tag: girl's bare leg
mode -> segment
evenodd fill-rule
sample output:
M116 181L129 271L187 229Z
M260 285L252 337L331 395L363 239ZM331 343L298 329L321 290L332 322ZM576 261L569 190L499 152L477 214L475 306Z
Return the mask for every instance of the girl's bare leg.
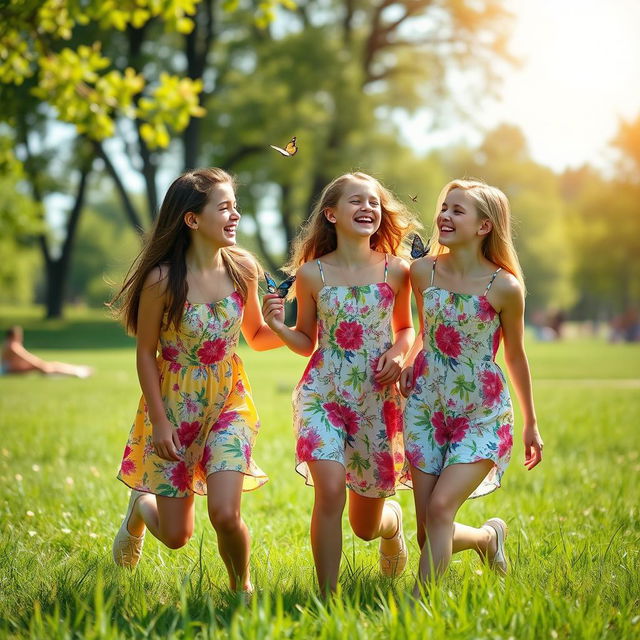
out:
M417 540L419 546L422 550L426 541L427 508L431 495L439 476L425 473L414 467L411 467L411 472L413 484L417 526ZM454 522L454 527L452 547L452 552L455 553L469 549L475 550L483 560L489 552L495 553L496 547L496 540L486 528L476 528Z
M244 474L236 471L219 471L208 476L207 484L208 511L210 520L217 533L219 553L228 571L230 589L233 591L240 590L248 592L252 590L249 565L251 540L248 528L241 516L241 502Z
M193 496L181 498L143 494L137 500L130 516L127 528L130 534L134 536L141 536L147 527L150 533L168 547L174 549L184 546L192 536L194 528L194 500Z
M325 460L308 462L308 466L314 482L314 503L311 524L311 543L320 591L323 595L336 591L342 550L342 536L341 521L346 499L346 476L344 467L338 462Z
M380 537L385 538L392 538L397 531L398 521L395 512L386 506L384 498L371 498L360 495L349 489L349 520L355 535L364 540L372 540Z
M419 582L428 582L441 575L447 568L453 551L454 523L455 516L459 508L490 470L493 464L489 459L473 463L451 465L444 470L437 480L428 501L426 519L427 542L422 550L419 566ZM413 595L420 595L417 583Z

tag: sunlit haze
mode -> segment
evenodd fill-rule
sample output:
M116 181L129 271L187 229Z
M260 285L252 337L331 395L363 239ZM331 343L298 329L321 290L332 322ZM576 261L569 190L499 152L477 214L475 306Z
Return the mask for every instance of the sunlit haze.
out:
M504 79L500 103L485 103L479 119L487 129L503 121L518 125L524 132L534 159L557 170L587 162L602 167L610 165L613 155L608 143L616 133L621 119L632 119L640 113L640 1L634 0L511 0L506 4L516 16L510 50L522 61L521 67L510 69ZM483 136L476 127L455 125L446 130L426 131L425 118L420 128L414 119L411 128L411 136L422 150L462 140L475 143Z

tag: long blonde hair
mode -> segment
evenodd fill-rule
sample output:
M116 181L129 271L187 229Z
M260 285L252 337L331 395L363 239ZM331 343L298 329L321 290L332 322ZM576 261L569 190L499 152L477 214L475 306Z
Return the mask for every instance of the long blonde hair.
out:
M181 320L188 292L186 263L185 258L190 242L189 229L184 221L184 215L188 212L200 213L204 208L214 187L222 183L228 183L235 187L233 178L220 168L206 168L186 172L174 181L169 188L162 203L158 217L141 251L130 268L120 289L109 305L122 320L128 331L135 335L138 327L138 314L140 298L147 276L156 267L167 267L167 291L169 295L167 324L173 323L177 330ZM248 289L247 282L257 276L245 263L250 253L235 246L221 248L221 255L225 268L235 287L246 301Z
M406 235L421 226L417 219L396 197L393 193L382 185L378 180L367 174L360 172L352 172L338 177L326 186L308 219L301 229L294 241L290 259L282 270L288 274L293 274L303 264L333 251L337 248L337 239L335 225L328 221L325 215L325 209L336 206L348 181L359 180L372 182L378 190L382 215L380 226L370 239L370 247L374 250L395 255L403 255L406 250Z
M520 263L513 242L511 227L511 213L509 201L504 193L497 188L478 180L455 179L447 184L441 191L438 200L433 222L432 235L435 239L431 244L430 254L437 256L449 252L448 248L440 244L437 239L437 219L447 195L454 189L464 190L472 200L481 219L488 219L492 224L492 230L484 237L481 248L484 257L515 276L524 288L524 278Z

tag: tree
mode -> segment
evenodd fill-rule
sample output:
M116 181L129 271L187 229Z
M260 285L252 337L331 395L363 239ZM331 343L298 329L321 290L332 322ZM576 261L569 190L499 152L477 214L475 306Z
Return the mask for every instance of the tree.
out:
M218 42L214 54L217 72L214 87L203 103L207 110L201 126L210 133L201 147L205 161L237 171L245 183L251 182L249 201L254 207L257 232L268 227L261 214L266 207L277 208L281 221L282 241L275 243L267 241L267 234L259 237L260 247L271 270L282 262L282 246L286 248L324 185L338 173L357 167L384 175L391 171L400 157L418 161L406 144L401 144L393 119L399 110L409 114L422 107L440 116L463 101L455 81L465 71L465 98L478 99L496 84L496 69L510 58L504 49L510 18L501 3L493 0L474 2L465 0L417 1L306 0L298 2L297 11L272 25L256 39L249 16L235 15L232 24L227 19L224 41ZM298 137L300 152L292 159L283 159L267 149L269 143L285 143L293 134ZM420 190L420 183L410 190Z
M203 86L201 77L210 45L211 19L216 0L127 0L123 2L90 0L80 3L75 0L11 0L4 6L0 40L0 117L19 132L17 153L24 159L34 199L43 206L50 189L59 187L48 180L50 150L36 147L32 139L35 131L43 140L55 122L72 123L78 135L71 145L83 149L80 163L71 162L68 170L78 172L77 192L68 216L60 258L54 259L44 236L40 240L47 277L47 317L60 315L75 231L83 206L88 178L96 156L113 180L131 225L141 232L146 225L116 167L107 139L118 137L127 155L144 180L147 198L147 220L154 220L158 204L156 178L161 152L169 147L172 137L185 131L185 154L189 159L196 155L197 127L187 130L190 121L205 114L198 98ZM167 60L145 53L145 46L152 41L156 54L168 41L171 52L176 53L176 41L184 40L188 74L178 69L172 55ZM266 0L259 3L256 19L264 23L270 19L275 6L286 0ZM238 3L226 1L228 9Z
M23 166L12 151L13 141L9 136L0 135L0 254L3 258L0 262L0 300L5 301L31 302L32 284L37 257L31 239L41 228L38 206L23 189L25 176Z

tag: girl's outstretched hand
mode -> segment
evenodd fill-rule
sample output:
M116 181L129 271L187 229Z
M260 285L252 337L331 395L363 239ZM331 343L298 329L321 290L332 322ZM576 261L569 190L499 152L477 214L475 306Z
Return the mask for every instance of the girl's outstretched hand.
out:
M544 444L539 433L538 429L535 425L534 427L524 427L523 436L525 459L524 465L529 470L533 469L536 466L542 461L542 453Z
M378 384L382 385L395 384L398 380L402 371L402 367L401 365L403 358L401 354L396 355L392 355L389 350L381 355L378 360L376 370L374 373L374 378Z
M413 366L408 366L403 369L400 378L400 388L401 394L407 398L413 386Z
M152 440L155 451L160 458L172 461L180 461L177 450L181 445L177 432L172 427L169 421L166 419L159 422L154 422L152 426Z
M284 299L276 294L266 294L263 298L262 313L266 324L276 333L284 328L285 313L284 310Z

